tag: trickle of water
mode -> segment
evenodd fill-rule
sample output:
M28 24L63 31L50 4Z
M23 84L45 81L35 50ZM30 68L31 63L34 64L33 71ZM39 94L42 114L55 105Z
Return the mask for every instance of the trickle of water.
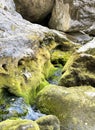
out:
M59 80L62 74L62 68L61 67L59 68L55 71L51 77L49 77L48 81L51 85L52 84L58 85Z
M22 97L19 98L15 97L17 98L12 98L10 103L10 107L7 109L9 113L8 114L7 116L12 117L17 116L17 114L20 118L24 119L35 120L39 118L40 117L45 116L45 114L43 114L38 110L34 110L34 106L33 108L29 105L25 104L25 103Z

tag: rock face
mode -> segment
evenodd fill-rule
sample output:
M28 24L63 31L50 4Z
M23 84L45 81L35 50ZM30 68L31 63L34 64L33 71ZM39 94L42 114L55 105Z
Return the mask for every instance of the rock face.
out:
M90 85L94 87L95 87L95 73L94 69L95 63L95 56L89 55L91 54L87 54L83 53L85 54L75 54L75 55L70 57L68 61L63 68L63 74L59 82L60 85L68 87L85 85Z
M41 22L51 11L53 7L54 1L55 0L47 0L49 1L45 0L27 0L29 1L23 0L14 0L16 4L17 11L22 14L22 16L26 19L31 21L32 22Z
M94 109L95 111L95 89L89 86L84 86L76 87L72 87L68 89L68 88L58 86L50 85L46 87L38 94L37 103L36 101L38 108L39 106L40 110L48 114L54 114L58 117L61 122L61 130L94 130L95 128L95 117L94 119L95 114Z
M69 0L71 1L65 0L55 0L55 4L53 9L51 18L49 24L50 27L55 29L67 32L82 31L89 32L87 33L94 34L95 32L95 12L94 14L95 10L95 1L93 0L92 1L88 0L89 1L83 0Z

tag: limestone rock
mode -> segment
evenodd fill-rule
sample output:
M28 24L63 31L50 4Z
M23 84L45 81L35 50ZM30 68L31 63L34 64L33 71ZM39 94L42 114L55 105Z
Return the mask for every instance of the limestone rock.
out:
M24 0L14 0L16 4L17 11L22 14L23 17L28 20L32 22L39 22L43 20L51 11L53 7L54 1L55 0L47 0L49 1L45 0L26 0L28 1Z
M95 111L95 88L88 86L73 87L69 88L62 87L60 86L50 85L46 87L38 94L37 101L36 103L40 110L48 114L52 114L56 115L59 119L61 123L61 130L94 130L95 128L95 117L94 119L95 114L94 109Z
M63 31L68 32L84 31L94 35L95 33L95 12L94 14L95 10L95 1L93 0L92 1L88 0L89 1L83 0L69 0L71 1L65 0L55 0L55 3L52 14L49 24L50 27L55 29Z

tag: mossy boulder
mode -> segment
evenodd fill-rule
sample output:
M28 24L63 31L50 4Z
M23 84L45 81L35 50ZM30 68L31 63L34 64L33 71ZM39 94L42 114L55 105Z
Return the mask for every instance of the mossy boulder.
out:
M60 122L57 117L52 115L50 115L42 117L37 120L36 121L37 125L38 124L40 128L40 130L60 130Z
M58 86L52 85L48 85L50 86L45 87L38 95L36 103L37 107L43 112L47 114L51 114L56 115L59 119L61 123L61 130L94 130L95 128L95 117L94 119L95 113L94 111L95 107L95 90L94 88L90 86L86 86L74 87L69 88Z
M59 82L59 85L66 86L66 87L77 86L86 85L90 85L94 87L95 87L95 68L94 70L95 62L95 56L88 54L84 53L78 54L80 53L76 53L72 55L67 62L63 68L63 74Z
M40 129L37 123L31 120L24 120L18 119L16 120L7 120L0 123L0 130L40 130Z
M35 121L29 120L27 120L23 119L25 120L20 119L16 118L18 119L12 119L8 120L10 119L0 122L0 130L60 130L60 123L57 117L52 115L49 115L47 116L42 117Z

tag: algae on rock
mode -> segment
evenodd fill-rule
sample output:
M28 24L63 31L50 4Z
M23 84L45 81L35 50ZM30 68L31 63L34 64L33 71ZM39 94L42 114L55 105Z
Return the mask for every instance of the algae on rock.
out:
M50 86L47 86L42 90L38 93L38 96L36 102L37 107L43 112L47 114L52 114L57 116L61 123L61 130L65 129L68 130L86 130L94 130L95 128L95 117L94 119L95 113L94 111L95 107L95 90L93 87L89 86L79 86L67 88L65 87L52 85L48 85Z
M19 130L24 129L31 130L29 129L34 130L40 130L38 124L35 122L31 120L24 120L18 119L16 120L7 120L0 123L0 129L3 130Z
M19 118L16 119L6 120L2 122L0 122L0 130L60 130L60 123L57 117L52 115L50 115L42 117L35 121L30 120L26 120L18 119Z
M87 54L84 53L80 54L76 53L72 56L71 56L63 68L63 74L59 82L59 86L60 85L68 87L77 86L86 85L90 85L94 87L95 87L95 73L94 69L95 63L95 56L94 56Z

